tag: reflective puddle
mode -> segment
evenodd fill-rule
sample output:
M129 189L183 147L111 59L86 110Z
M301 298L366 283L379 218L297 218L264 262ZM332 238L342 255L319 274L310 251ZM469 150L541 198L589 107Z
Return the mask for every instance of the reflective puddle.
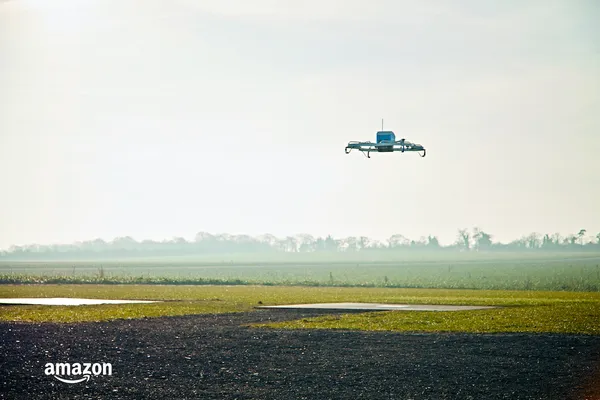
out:
M111 304L149 303L154 303L158 301L133 300L119 300L97 299L69 298L0 298L0 304L27 305L88 305Z
M429 305L407 304L393 304L371 303L316 303L314 304L301 304L289 305L267 306L261 306L256 308L281 309L328 309L351 310L384 311L396 310L409 311L459 311L497 308L492 306L477 306L455 305Z

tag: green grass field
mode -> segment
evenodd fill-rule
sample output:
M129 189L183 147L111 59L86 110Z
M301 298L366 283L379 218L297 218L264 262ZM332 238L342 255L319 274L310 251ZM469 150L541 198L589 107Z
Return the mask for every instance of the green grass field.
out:
M570 292L467 290L314 287L240 286L114 285L88 285L0 285L0 297L72 297L118 299L168 300L162 303L118 305L70 306L0 306L0 320L28 322L60 322L67 323L195 314L240 312L253 310L259 303L266 305L329 302L372 302L422 304L495 305L503 308L485 310L450 312L396 311L320 317L275 324L257 325L263 328L381 330L423 332L471 332L486 333L509 332L540 332L600 335L600 293Z
M306 253L249 255L190 257L186 256L149 259L25 262L9 261L0 262L0 283L55 283L158 284L293 285L350 287L443 288L464 289L574 291L595 292L600 291L600 253L547 253L543 252L523 253L465 253L433 252L427 253L359 252L350 254L343 253L325 254Z
M283 254L177 257L147 259L26 262L0 261L0 297L67 297L168 300L153 304L77 306L0 306L0 320L31 322L79 322L210 313L250 312L257 305L332 302L364 302L475 305L497 305L502 309L450 312L394 311L321 317L261 326L310 330L315 328L407 331L518 332L540 332L600 334L600 253L418 253L362 252L350 254Z

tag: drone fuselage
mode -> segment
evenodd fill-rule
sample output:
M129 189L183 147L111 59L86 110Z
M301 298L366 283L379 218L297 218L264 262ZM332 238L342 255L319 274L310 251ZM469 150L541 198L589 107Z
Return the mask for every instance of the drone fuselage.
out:
M393 152L394 150L394 149L393 145L387 146L380 146L382 145L378 146L376 151L379 152Z
M376 142L378 143L387 142L394 143L396 140L394 132L390 131L378 131L376 134Z
M376 143L378 144L376 152L393 152L394 150L395 135L392 131L378 131L376 134ZM386 146L385 143L390 143L389 146Z

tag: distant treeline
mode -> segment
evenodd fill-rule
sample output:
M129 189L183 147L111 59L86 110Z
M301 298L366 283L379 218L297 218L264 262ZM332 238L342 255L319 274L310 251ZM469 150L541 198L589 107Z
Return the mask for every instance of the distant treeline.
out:
M532 233L509 243L493 242L493 235L476 228L470 231L466 229L459 229L455 242L446 246L441 245L436 236L421 237L417 240L412 240L400 234L393 235L384 242L371 239L365 236L340 238L326 237L317 237L307 234L302 234L280 238L267 234L256 237L246 235L212 234L200 231L192 242L180 237L168 240L158 241L149 240L137 241L131 237L118 237L111 241L98 239L67 244L13 246L6 251L0 251L0 260L31 259L53 259L133 256L138 257L231 253L302 252L330 252L381 251L389 250L404 251L542 251L600 251L600 232L595 237L587 236L585 229L570 235Z

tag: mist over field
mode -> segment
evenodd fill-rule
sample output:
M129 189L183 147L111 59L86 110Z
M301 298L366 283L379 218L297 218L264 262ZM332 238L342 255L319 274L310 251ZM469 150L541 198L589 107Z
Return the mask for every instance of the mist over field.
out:
M314 259L318 259L320 253L343 253L348 260L360 252L373 257L379 254L388 254L411 252L429 252L433 253L446 252L549 252L600 252L600 232L595 237L587 234L585 228L564 237L559 234L546 234L532 233L507 243L495 242L492 235L478 228L472 230L464 229L458 230L456 240L448 245L442 245L436 236L431 235L414 240L408 238L400 234L393 235L385 241L375 240L365 236L355 237L335 238L330 235L323 238L307 234L303 234L281 238L268 234L258 236L221 234L213 234L206 232L199 232L191 242L181 237L161 241L147 240L138 241L129 236L116 238L110 241L98 239L68 244L12 246L6 251L0 252L0 260L28 260L94 258L182 256L208 256L222 254L236 254L235 259L240 259L242 254L250 254L252 259L260 259L261 254L271 260L273 253L316 253Z
M435 236L412 240L398 234L381 243L364 236L341 238L301 235L279 238L272 235L258 236L198 233L193 241L178 238L162 241L137 241L130 237L117 238L108 242L100 239L64 245L37 245L14 247L0 256L0 283L88 283L122 284L263 285L343 286L417 288L600 291L600 242L588 237L583 229L570 236L530 234L506 244L494 242L491 234L476 228L458 230L455 243L442 246Z

